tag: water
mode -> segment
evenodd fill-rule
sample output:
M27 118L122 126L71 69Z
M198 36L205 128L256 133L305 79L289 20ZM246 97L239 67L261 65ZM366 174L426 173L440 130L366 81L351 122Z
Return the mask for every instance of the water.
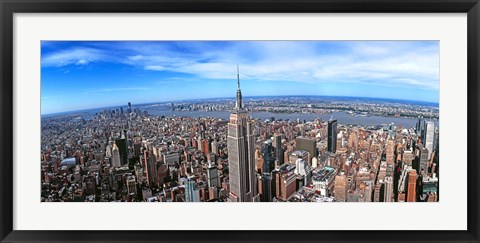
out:
M325 120L329 120L332 116L340 124L352 125L371 126L394 123L397 125L401 125L408 128L416 126L417 119L413 118L388 117L374 116L353 116L344 112L337 112L322 114L285 113L259 112L250 113L253 118L258 118L261 120L271 119L273 117L277 120L295 120L299 119L301 120L312 121L318 118ZM147 105L146 109L149 114L159 116L171 117L175 115L179 117L210 117L228 120L231 112L227 111L176 111L161 109L149 108Z
M374 126L393 123L408 128L416 126L417 119L415 118L392 117L372 116L353 116L344 112L336 112L321 114L288 113L259 112L250 113L253 118L257 118L263 120L270 119L273 117L277 120L295 120L299 119L301 120L312 121L318 118L324 120L328 120L333 116L339 124L367 126ZM170 117L174 116L183 117L208 117L228 120L231 113L230 111L203 111L199 110L195 111L174 111L162 105L139 105L135 107L147 111L150 115ZM95 114L105 109L106 108L100 108L98 109L93 109L76 112L80 116L85 119L91 119ZM58 115L60 114L54 114L50 115L44 115L41 117L49 117ZM439 121L435 121L436 125Z

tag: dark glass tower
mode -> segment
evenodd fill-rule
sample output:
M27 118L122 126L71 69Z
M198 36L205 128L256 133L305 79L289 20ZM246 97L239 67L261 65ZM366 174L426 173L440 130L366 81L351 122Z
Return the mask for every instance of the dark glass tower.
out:
M329 152L335 153L336 152L336 148L337 130L337 120L332 117L328 122L328 139L327 148Z
M264 144L263 150L264 168L263 172L265 173L269 173L273 169L275 160L275 150L273 146L272 147L272 142L271 140L267 140Z

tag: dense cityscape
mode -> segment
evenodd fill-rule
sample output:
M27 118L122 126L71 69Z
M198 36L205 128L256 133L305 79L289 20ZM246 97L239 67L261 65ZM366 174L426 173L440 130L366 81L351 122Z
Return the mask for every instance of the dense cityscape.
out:
M167 109L165 113L148 112L146 107L125 101L125 105L96 111L88 115L76 112L42 116L41 139L41 202L435 202L439 201L439 151L438 106L414 102L360 98L320 98L284 96L243 98L238 69L236 98L223 98L153 104L150 109ZM364 124L337 120L337 114L343 114L354 119L376 116L393 120L403 118L412 120L413 126L401 123ZM216 111L228 112L228 119L207 115ZM203 116L181 115L186 111L202 111ZM268 119L254 117L257 112L268 112ZM289 113L293 119L278 118Z

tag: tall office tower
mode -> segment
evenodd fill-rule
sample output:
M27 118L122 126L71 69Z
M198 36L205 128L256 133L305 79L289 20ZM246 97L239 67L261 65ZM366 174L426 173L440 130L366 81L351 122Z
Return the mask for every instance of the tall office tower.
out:
M130 113L132 112L131 106L131 102L128 102L128 108L127 112Z
M117 167L121 167L121 162L119 150L116 144L113 145L112 154L112 167L117 168Z
M384 192L384 202L392 202L393 200L393 177L389 176L386 176L384 180L385 191Z
M424 137L423 135L424 140L423 144L428 150L428 159L431 159L431 156L433 151L435 136L435 126L434 122L430 121L426 121L425 123L424 130Z
M276 160L280 163L278 164L283 164L284 162L284 152L282 146L282 141L281 143L282 138L280 134L275 134L274 139L275 150L275 154Z
M210 153L210 149L209 147L210 143L209 143L208 139L203 139L201 145L201 152L205 153L203 154L208 154Z
M128 164L127 149L126 138L121 138L123 139L116 139L115 142L116 145L119 150L121 163L122 166Z
M275 156L275 151L272 145L272 141L269 139L264 142L263 153L263 158L264 164L263 172L265 173L269 173L274 168Z
M394 141L392 139L388 139L386 145L386 160L387 166L390 165L394 165L395 161L394 148Z
M155 185L157 177L157 172L156 159L155 155L146 151L145 150L144 156L146 168L147 178L148 184L151 188L152 187Z
M415 170L410 170L408 176L408 184L407 193L407 197L406 201L409 202L415 202L416 200L416 186L417 174Z
M337 120L332 117L328 122L328 135L327 148L329 152L335 153L336 151L337 130Z
M188 178L185 183L185 201L188 202L199 202L200 200L200 194L198 189L197 188L196 183L192 178Z
M213 140L211 143L211 152L216 155L218 154L218 145L216 140Z
M262 185L261 190L262 190L261 199L262 202L272 202L273 197L272 190L272 176L269 174L271 173L264 173L261 178Z
M207 176L208 182L207 180L208 186L209 188L214 187L218 187L218 179L217 164L216 166L214 162L210 162L208 163L207 172Z
M238 87L236 97L236 105L230 116L230 120L228 124L228 132L227 143L229 166L229 179L230 187L229 200L235 202L250 202L257 200L256 185L254 150L254 143L253 128L248 116L247 112L242 105L242 96L240 86L239 74L237 65L237 83Z
M126 181L127 191L129 195L134 195L132 196L136 197L137 193L136 179L134 175L129 175L128 177L127 175Z
M391 123L389 126L388 134L388 138L390 139L394 139L394 133L395 135L394 130L394 123Z
M421 147L420 149L420 153L419 158L420 156L420 161L419 165L418 174L422 174L423 172L426 176L428 173L428 156L430 153L430 151L426 148L425 147Z
M334 186L334 194L337 202L346 202L347 198L348 184L346 174L345 176L344 172L341 172L340 174L335 177Z
M384 181L383 179L379 179L375 185L374 189L373 202L382 202L384 198L383 198L381 194L382 194L382 190L384 187Z
M105 153L105 157L110 157L108 158L112 157L112 147L109 143L106 147Z
M423 117L419 117L417 122L416 125L416 129L417 135L421 136L424 133L422 133L424 121Z
M299 150L304 150L308 152L310 156L309 157L308 162L311 166L312 162L312 158L317 156L317 146L316 141L317 140L303 137L297 137L296 142L296 149ZM335 134L335 144L336 142L336 138L337 136Z

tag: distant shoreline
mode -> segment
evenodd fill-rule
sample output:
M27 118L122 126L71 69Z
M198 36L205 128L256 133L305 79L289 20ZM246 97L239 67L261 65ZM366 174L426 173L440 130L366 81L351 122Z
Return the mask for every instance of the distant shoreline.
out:
M247 101L250 99L257 99L261 98L265 99L272 98L310 98L323 99L327 101L331 100L336 101L347 100L351 100L380 101L387 103L405 103L424 106L439 107L439 103L425 101L411 100L394 99L388 98L380 98L348 96L327 96L305 95L287 95L283 96L245 96L243 100ZM219 100L235 100L235 97L218 97L216 98L188 99L180 100L176 100L156 102L149 102L145 103L135 104L132 106L143 106L159 104L176 103L188 102L192 103L196 103L204 101ZM96 110L110 109L122 107L127 107L126 102L125 104L108 106L102 106L90 108L83 109L41 114L41 118L67 114L72 113L81 113Z

